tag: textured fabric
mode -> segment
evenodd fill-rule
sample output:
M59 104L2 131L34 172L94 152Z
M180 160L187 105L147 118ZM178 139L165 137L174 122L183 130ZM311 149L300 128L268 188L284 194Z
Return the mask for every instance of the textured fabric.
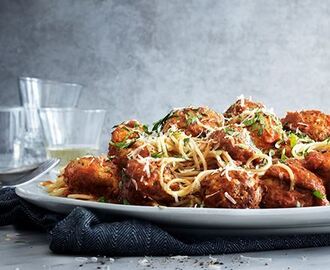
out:
M49 234L50 248L54 253L122 256L167 255L201 255L271 250L310 247L317 247L330 245L330 234L312 235L270 236L246 237L223 237L205 241L197 240L191 237L187 238L172 235L163 228L142 220L126 219L121 220L111 216L106 219L99 216L86 209L79 207L75 208L69 215L63 216L42 209L28 203L16 195L13 189L8 188L0 190L0 225L7 225L11 224L25 226L31 225L39 229L43 229Z

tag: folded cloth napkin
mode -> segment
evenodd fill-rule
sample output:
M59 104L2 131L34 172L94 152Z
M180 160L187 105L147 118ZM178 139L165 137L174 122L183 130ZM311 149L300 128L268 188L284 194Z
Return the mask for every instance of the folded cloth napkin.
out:
M12 225L31 226L45 231L49 234L50 248L54 253L94 255L125 256L168 255L202 255L232 253L310 247L330 246L330 234L277 236L267 236L233 237L225 236L208 240L199 240L183 236L178 237L170 233L164 228L142 220L130 219L119 219L115 217L106 218L99 216L89 210L79 207L75 208L68 216L61 215L42 209L31 204L18 197L13 188L2 188L0 192L0 226L12 224Z

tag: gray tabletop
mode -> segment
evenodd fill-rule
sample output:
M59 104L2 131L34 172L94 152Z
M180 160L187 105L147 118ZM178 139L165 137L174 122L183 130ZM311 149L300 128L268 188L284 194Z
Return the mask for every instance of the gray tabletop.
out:
M35 270L40 269L46 270L51 269L95 269L114 270L118 269L122 270L127 269L173 269L177 270L190 269L228 270L239 269L283 269L287 270L298 269L328 269L326 265L330 265L330 247L293 250L284 250L268 252L222 255L217 255L198 257L177 256L169 257L106 257L95 257L58 255L54 254L49 250L46 235L47 234L34 231L18 230L11 226L0 227L0 269L5 270L9 269L20 270L31 269Z

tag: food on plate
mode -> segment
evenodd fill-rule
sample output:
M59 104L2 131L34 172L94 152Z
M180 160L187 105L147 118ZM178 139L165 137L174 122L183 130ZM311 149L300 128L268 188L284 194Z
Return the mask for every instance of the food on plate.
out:
M167 179L173 179L174 175L172 171L169 167L162 167L162 161L158 160L148 159L132 159L128 161L128 163L125 172L127 178L123 180L123 189L122 191L123 197L127 202L131 204L152 205L157 205L162 204L166 205L174 202L174 198L165 191L175 185L167 185Z
M134 150L138 151L138 154L142 156L149 156L148 148L141 147L141 143L137 140L146 132L146 127L139 122L135 120L131 120L120 124L114 127L115 129L113 130L111 140L109 144L109 148L108 155L113 161L116 164L123 169L126 166L130 153Z
M175 128L184 131L186 135L190 135L193 137L198 137L204 136L210 131L223 126L224 122L224 117L220 114L206 107L196 107L198 108L190 107L185 108L173 110L167 115L162 119L154 125L154 131L160 129L164 134L169 130Z
M294 159L287 159L284 163L280 163L272 165L261 179L261 185L263 190L263 194L261 204L262 207L273 208L316 206L328 205L329 203L326 197L326 193L325 188L321 179L313 173L305 168L302 161Z
M242 127L249 131L250 136L255 146L264 152L267 153L274 148L275 143L279 141L283 136L283 130L282 125L279 118L271 111L266 109L262 104L253 102L242 98L242 99L233 104L226 112L225 114L227 117L227 123L233 123Z
M224 116L225 118L230 119L240 115L245 111L252 111L256 109L263 109L266 107L262 104L257 102L255 102L249 99L247 99L243 97L239 97L235 103L233 104L225 111Z
M63 168L56 181L47 181L42 183L50 195L105 202L136 205L182 207L239 208L277 208L319 206L329 205L327 198L330 194L330 127L328 123L329 115L316 111L291 112L282 120L261 103L241 97L222 114L206 107L189 107L173 110L150 128L136 120L130 120L115 126L112 132L107 157L82 157L72 161Z
M240 163L245 164L253 158L256 153L261 153L261 151L256 147L252 141L250 134L248 130L242 127L238 126L234 124L235 125L228 125L226 128L212 132L208 137L210 141L210 148L215 151L222 150L228 153L231 158L237 162L242 162Z
M315 141L322 141L327 139L330 135L330 116L321 112L317 110L305 110L307 111L295 112L288 112L286 116L281 120L285 129L286 129L307 135Z
M116 164L115 164L107 158L101 157L83 157L70 161L59 176L59 181L54 183L50 182L47 182L43 184L47 188L50 193L55 192L53 195L60 196L66 196L72 198L97 200L113 202L120 202L120 190L119 186L120 182L120 173Z
M259 184L259 180L258 175L246 171L242 169L238 169L228 170L224 169L223 171L218 171L214 173L210 173L207 177L205 177L201 183L201 188L202 198L205 207L222 208L258 208L261 200L262 190Z
M309 153L308 153L306 157L305 156L305 161L304 163L306 168L311 171L315 173L317 175L322 179L328 195L330 195L330 152L323 152L313 151Z

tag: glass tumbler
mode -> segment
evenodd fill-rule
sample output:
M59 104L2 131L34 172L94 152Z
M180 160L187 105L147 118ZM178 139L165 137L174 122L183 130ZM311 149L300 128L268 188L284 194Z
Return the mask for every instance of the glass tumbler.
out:
M24 151L24 140L25 130L24 107L6 107L0 106L0 166L0 170L4 170L9 169L16 168L20 166L22 162Z
M21 77L18 79L21 101L26 113L26 128L27 132L25 142L25 150L28 160L32 160L35 162L39 162L45 159L46 152L43 143L44 139L43 138L42 129L38 112L38 109L44 107L57 107L72 108L77 106L78 101L82 87L81 85L74 83L66 83L27 77Z
M100 137L106 112L107 111L98 109L94 110L87 110L71 108L41 108L39 111L41 121L45 137L46 151L48 157L55 157L61 159L58 169L66 165L71 160L86 155L94 155L98 153Z

